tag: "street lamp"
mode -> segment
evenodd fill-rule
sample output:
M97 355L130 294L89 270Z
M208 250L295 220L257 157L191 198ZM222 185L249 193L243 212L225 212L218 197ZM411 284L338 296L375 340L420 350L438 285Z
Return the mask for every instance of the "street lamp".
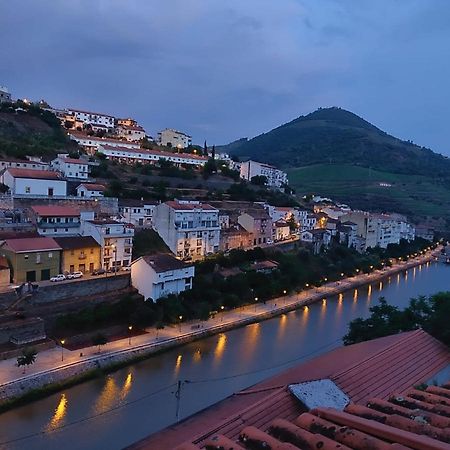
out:
M222 304L222 306L220 308L222 312L221 317L221 322L223 322L223 312L225 308Z
M128 326L129 334L129 344L131 347L131 333L133 328L130 324L130 326Z
M179 331L181 334L181 322L183 318L183 316L181 315L177 318L179 318Z
M60 342L61 346L61 361L64 361L64 353L63 353L65 341L63 338Z
M117 249L116 245L113 244L112 246L114 255L114 276L118 275L117 274Z
M257 307L258 297L256 297L254 298L255 302L255 313L257 309Z

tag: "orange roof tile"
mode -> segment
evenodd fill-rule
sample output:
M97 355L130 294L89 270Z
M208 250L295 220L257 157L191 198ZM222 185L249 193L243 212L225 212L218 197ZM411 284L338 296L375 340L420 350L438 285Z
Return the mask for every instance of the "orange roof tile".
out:
M75 208L67 206L41 205L31 206L34 213L40 216L49 217L55 216L70 217L75 217L80 216L80 212Z
M17 168L9 168L5 171L10 173L13 177L18 178L46 179L57 179L55 180L61 179L61 175L57 172L42 170L25 169Z
M60 250L61 248L56 242L53 238L47 237L38 237L34 238L29 238L7 239L4 245L11 250L16 253L30 252L37 251L43 251Z

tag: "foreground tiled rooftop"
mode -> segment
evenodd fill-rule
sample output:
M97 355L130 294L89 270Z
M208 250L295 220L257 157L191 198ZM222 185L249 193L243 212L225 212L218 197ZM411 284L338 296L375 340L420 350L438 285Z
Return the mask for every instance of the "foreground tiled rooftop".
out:
M450 352L448 348L421 330L417 330L337 349L301 364L252 387L238 393L132 446L133 450L157 450L172 449L181 450L220 449L224 450L257 449L291 450L302 449L376 450L385 449L450 450L450 382L441 387L429 386L424 392L413 387L425 382L450 364ZM326 381L325 386L334 386L349 402L342 411L332 393L327 395L331 400L325 402L323 392L314 391L312 380ZM290 393L296 388L309 390L316 402L323 402L318 406ZM308 404L314 405L308 410Z

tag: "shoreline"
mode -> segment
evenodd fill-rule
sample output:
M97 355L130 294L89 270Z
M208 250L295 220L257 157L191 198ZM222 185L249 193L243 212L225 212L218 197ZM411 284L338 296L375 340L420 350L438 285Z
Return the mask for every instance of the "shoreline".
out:
M219 316L222 321L209 324L205 322L202 328L190 329L184 332L175 336L128 347L124 349L109 351L84 358L80 360L65 364L13 379L0 385L0 413L29 402L50 395L63 389L106 374L148 358L154 355L179 346L234 329L273 318L294 310L313 304L327 297L341 294L350 290L366 286L407 270L414 267L434 261L437 251L428 254L370 274L362 274L316 288L305 290L298 293L277 298L255 306L254 312L250 313L249 309L253 309L253 305L226 311L232 320L228 320L223 316ZM195 326L188 323L182 327ZM232 319L238 313L238 318ZM246 317L242 317L245 312Z

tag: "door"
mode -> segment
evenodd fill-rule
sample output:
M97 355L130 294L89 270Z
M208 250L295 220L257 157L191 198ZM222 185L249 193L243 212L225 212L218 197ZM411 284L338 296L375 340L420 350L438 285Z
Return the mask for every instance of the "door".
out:
M50 269L42 269L41 272L41 281L48 280L50 279Z
M94 270L94 263L90 263L89 266L89 271L91 274Z
M79 271L83 272L84 274L85 270L85 264L79 264Z
M54 194L54 189L52 188L48 188L48 196L53 196Z
M35 282L36 280L36 271L27 271L26 274L26 281L29 282Z
M70 273L73 273L74 271L74 265L70 265L69 270Z

